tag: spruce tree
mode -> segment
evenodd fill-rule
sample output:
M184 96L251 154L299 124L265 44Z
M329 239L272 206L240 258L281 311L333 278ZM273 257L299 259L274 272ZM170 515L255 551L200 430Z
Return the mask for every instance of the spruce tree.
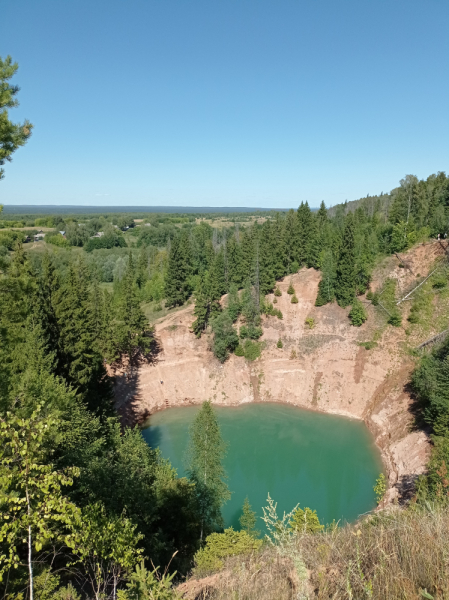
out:
M58 347L59 362L57 370L57 374L63 377L79 394L92 412L112 412L112 387L103 363L103 358L95 348L94 331L88 285L88 275L85 263L71 264L68 273L55 299L55 312L57 319L59 332Z
M337 264L335 290L336 297L339 305L345 307L351 304L355 296L356 290L356 269L354 239L354 222L352 213L348 213L345 220L345 225L339 258Z
M308 255L309 238L310 234L312 218L312 214L307 201L305 204L302 202L297 212L298 224L298 261L300 265L307 263Z
M311 213L309 236L307 242L307 267L312 268L319 269L320 265L320 254L322 250L322 241L319 228L320 224L317 217Z
M118 349L121 356L126 359L131 369L139 363L139 361L146 358L152 342L151 329L147 319L140 306L139 292L137 284L135 281L135 272L133 258L132 254L130 253L127 267L123 281L122 296L117 316L118 322L117 326L118 330Z
M315 304L317 306L321 306L333 301L335 298L335 290L336 268L335 260L331 249L327 249L323 251L321 261L322 262L321 269L322 276L319 285L317 298Z
M172 241L168 261L168 266L165 281L165 288L166 302L168 307L180 306L186 302L189 297L191 292L191 288L189 284L189 277L191 273L191 264L189 240L185 232L175 236Z
M257 519L256 512L252 510L248 497L246 497L242 509L242 514L239 519L240 525L242 530L247 532L250 536L254 537L258 537L259 532L255 530Z
M223 465L223 460L226 454L227 446L223 440L216 415L210 401L205 401L202 406L190 428L190 436L186 454L186 465L190 480L195 484L200 508L201 528L200 540L206 534L223 525L223 519L221 513L222 505L232 497L225 481L227 477Z
M218 289L217 282L206 272L202 277L201 275L197 291L195 293L195 303L194 314L197 318L192 325L192 329L198 338L205 331L210 319L220 311L220 305L219 300L221 295Z

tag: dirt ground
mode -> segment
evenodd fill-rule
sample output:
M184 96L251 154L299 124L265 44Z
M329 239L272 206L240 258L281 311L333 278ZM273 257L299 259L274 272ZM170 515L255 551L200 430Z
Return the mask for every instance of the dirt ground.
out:
M208 399L219 405L235 405L247 402L283 402L310 409L364 420L372 432L381 451L389 477L388 500L407 495L416 476L424 471L429 452L429 442L426 432L413 430L413 399L407 384L415 363L405 350L407 339L404 328L388 327L380 311L367 302L368 321L359 328L351 326L347 315L349 311L334 304L318 307L314 305L321 273L311 269L302 270L278 283L283 296L277 298L276 307L282 311L283 319L264 317L262 341L266 344L261 357L253 362L233 355L222 365L210 352L210 336L206 334L198 340L189 328L194 320L192 304L155 322L155 336L160 349L153 363L141 366L127 382L121 373L116 373L116 407L127 424L144 421L153 412L173 406L196 404ZM387 276L398 278L401 290L406 290L414 284L417 274L426 275L437 256L444 256L444 250L439 243L416 247L399 258L390 256L375 270L372 289L376 289ZM293 305L286 290L292 282L299 302ZM377 346L368 351L358 343L377 339ZM315 325L311 330L305 321L309 316L314 319ZM282 350L275 346L280 338L284 344ZM406 261L407 268L399 267L400 260Z

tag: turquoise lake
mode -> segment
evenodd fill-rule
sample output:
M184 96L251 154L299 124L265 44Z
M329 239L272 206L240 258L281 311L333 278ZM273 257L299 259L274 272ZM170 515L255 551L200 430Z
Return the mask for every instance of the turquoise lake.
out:
M278 515L289 511L297 504L316 509L321 523L329 523L333 520L353 521L360 515L373 509L376 503L373 488L376 479L383 470L380 454L370 433L363 422L333 415L318 413L283 404L261 403L244 405L237 407L214 407L220 424L223 438L229 444L225 464L228 477L227 482L233 498L222 508L226 526L237 528L243 502L247 495L254 511L261 517L268 493L278 504ZM152 415L142 432L150 447L159 447L164 457L168 457L180 476L185 474L183 460L188 440L188 428L200 408L196 406L169 409ZM264 530L260 520L258 528Z

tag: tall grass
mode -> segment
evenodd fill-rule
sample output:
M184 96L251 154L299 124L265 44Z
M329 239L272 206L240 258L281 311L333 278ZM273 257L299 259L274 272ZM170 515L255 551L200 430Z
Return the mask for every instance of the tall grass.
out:
M303 561L307 569L308 579L306 587L299 581L294 566L294 559L280 555L276 548L265 546L261 552L245 557L239 556L228 560L216 582L202 597L212 600L255 600L336 599L360 600L369 599L383 600L435 598L433 599L449 599L449 512L447 508L428 506L424 509L415 507L404 510L395 507L386 512L372 516L354 525L331 529L324 533L312 535L299 535L295 541L296 551Z

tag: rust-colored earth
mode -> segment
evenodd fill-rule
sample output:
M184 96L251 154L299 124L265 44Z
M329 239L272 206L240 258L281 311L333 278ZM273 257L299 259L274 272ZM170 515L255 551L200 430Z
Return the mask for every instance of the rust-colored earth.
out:
M142 365L128 381L120 371L116 373L116 406L124 422L130 424L143 421L149 415L164 408L200 403L208 398L220 405L235 405L247 402L283 402L314 410L363 419L375 436L389 474L390 487L386 499L391 500L406 493L416 476L424 472L429 452L429 441L426 432L413 430L412 399L407 386L414 363L404 350L406 337L404 329L385 326L385 321L376 309L367 302L368 322L359 328L351 326L347 316L349 311L334 304L318 307L314 306L321 274L313 269L304 269L278 283L282 293L276 305L283 313L283 320L273 317L264 317L262 341L266 343L261 357L253 362L233 355L222 365L210 351L210 333L197 339L189 329L194 320L192 303L155 323L155 334L160 350L153 363ZM386 276L398 278L401 290L407 290L416 280L416 274L426 275L438 255L445 256L442 244L432 243L416 247L402 256L407 262L407 268L399 268L400 260L396 257L388 257L374 273L372 288L377 288ZM378 345L369 351L357 343L372 340L377 331ZM291 280L299 302L293 305L287 291ZM314 318L315 326L311 329L304 323L307 317ZM275 347L280 337L283 343L283 349Z

